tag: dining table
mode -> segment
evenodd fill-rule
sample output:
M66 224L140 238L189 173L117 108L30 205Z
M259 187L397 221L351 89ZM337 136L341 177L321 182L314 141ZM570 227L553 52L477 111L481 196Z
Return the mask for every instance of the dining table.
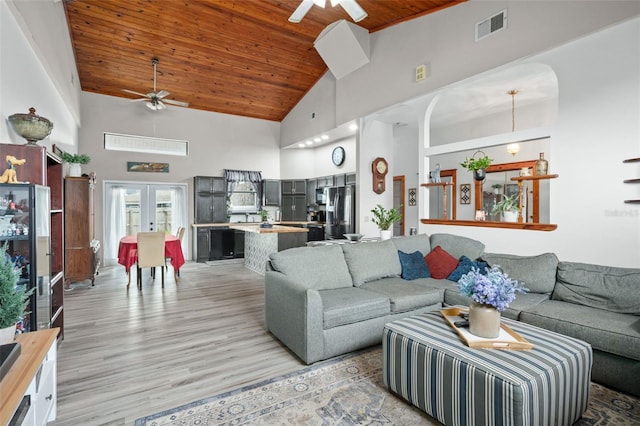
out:
M128 235L121 238L119 242L118 257L118 263L124 266L129 278L129 285L131 277L130 270L132 266L136 264L137 260L137 235ZM169 234L165 234L165 257L170 258L170 262L174 270L174 275L177 282L179 270L185 262L180 239L177 236Z

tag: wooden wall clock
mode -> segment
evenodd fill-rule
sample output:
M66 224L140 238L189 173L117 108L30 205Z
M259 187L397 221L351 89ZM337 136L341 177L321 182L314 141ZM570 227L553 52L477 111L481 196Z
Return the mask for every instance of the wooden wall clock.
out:
M383 157L379 157L372 161L373 187L373 191L378 194L382 194L385 190L385 178L388 171L388 163Z

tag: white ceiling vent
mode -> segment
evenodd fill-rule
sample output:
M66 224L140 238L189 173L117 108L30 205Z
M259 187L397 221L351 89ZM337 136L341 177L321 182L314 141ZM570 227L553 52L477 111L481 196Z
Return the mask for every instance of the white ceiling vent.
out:
M109 150L135 152L181 156L188 156L188 141L168 139L119 134L104 132L104 146L105 150Z
M476 29L475 40L478 41L507 27L507 11L506 9L480 22L476 23Z

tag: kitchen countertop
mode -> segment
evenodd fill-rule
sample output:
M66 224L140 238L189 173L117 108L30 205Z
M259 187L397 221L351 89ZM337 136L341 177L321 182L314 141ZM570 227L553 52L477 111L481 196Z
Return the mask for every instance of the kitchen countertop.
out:
M261 222L224 222L222 223L214 223L196 224L192 224L192 228L209 227L236 227L257 226ZM284 221L282 222L268 222L274 225L281 225L285 226L290 225L317 225L322 226L326 224L324 222L310 221ZM303 231L297 231L300 232L305 232Z
M279 225L274 225L270 228L261 228L258 223L248 224L245 223L241 224L234 223L228 225L230 229L233 229L248 232L261 234L276 233L297 233L308 232L308 229L304 228L287 226Z

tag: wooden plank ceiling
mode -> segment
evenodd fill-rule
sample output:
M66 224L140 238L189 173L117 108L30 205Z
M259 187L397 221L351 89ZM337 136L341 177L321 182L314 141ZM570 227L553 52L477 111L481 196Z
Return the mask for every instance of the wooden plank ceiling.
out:
M324 9L314 5L299 24L289 23L288 18L302 0L65 0L65 8L81 84L83 91L134 99L135 95L124 93L122 88L148 94L153 88L153 57L158 58L157 73L157 89L171 92L165 99L188 102L191 108L276 121L281 121L328 68L312 45L315 39L326 26L340 19L352 20L340 6L331 7L329 0ZM357 0L369 16L357 24L371 32L461 3L465 0ZM142 108L141 104L132 104L131 108Z

